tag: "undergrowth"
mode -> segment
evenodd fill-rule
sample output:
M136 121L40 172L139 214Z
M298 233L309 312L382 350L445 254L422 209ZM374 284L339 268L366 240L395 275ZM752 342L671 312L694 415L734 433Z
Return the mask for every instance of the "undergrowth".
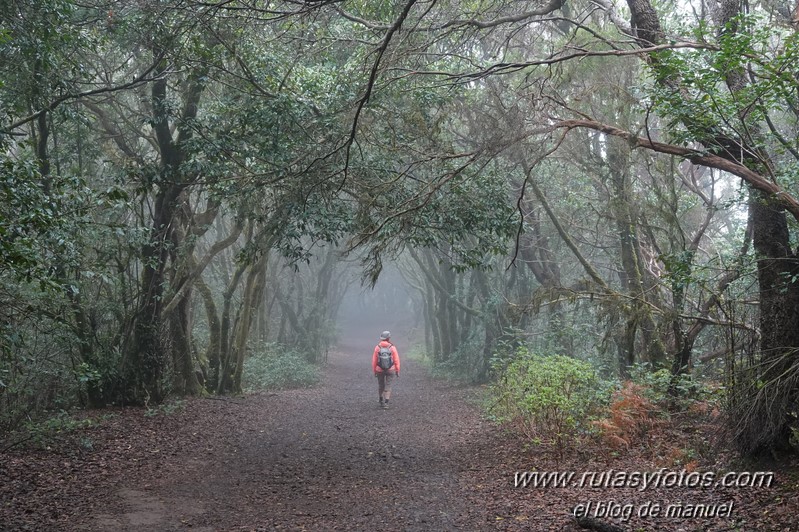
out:
M597 410L607 401L608 392L602 385L595 370L589 363L561 355L541 355L530 351L526 348L519 348L510 361L496 358L491 365L497 380L491 385L492 402L489 407L489 415L498 421L511 427L532 443L552 445L561 450L591 428L589 422Z
M425 369L429 375L436 379L457 383L473 383L475 379L468 369L468 365L462 360L462 350L451 355L449 359L445 361L435 361L426 351L423 347L418 345L410 348L407 353L401 354L401 357L411 360Z
M613 393L610 403L606 410L606 417L592 421L592 425L597 428L601 439L610 446L616 448L629 448L632 444L644 441L648 432L657 424L657 406L646 397L643 386L628 381L623 384L621 388Z
M600 378L594 366L581 360L557 355L541 355L520 347L515 353L494 359L491 366L496 379L489 389L488 415L517 434L528 444L548 446L561 453L569 447L592 445L608 450L614 456L636 449L664 466L680 466L690 470L713 453L709 438L719 413L723 389L697 381L688 376L673 377L668 370L653 371L645 367L633 367L632 380L621 382Z
M83 433L88 429L95 427L114 417L113 413L94 418L73 414L64 410L61 410L36 421L30 420L24 423L17 429L6 434L0 441L0 452L4 452L10 449L20 446L47 450L60 443L71 441L70 445L75 445L89 451L93 445L91 439Z
M285 389L308 387L318 382L319 376L319 371L318 367L308 362L306 356L298 351L289 349L277 344L266 344L257 351L245 361L242 379L242 385L245 391L271 391Z

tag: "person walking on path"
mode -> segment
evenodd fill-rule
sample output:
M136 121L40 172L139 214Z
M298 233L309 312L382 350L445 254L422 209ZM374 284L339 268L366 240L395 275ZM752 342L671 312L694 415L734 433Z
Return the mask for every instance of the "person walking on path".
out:
M377 377L379 390L379 403L382 408L388 408L391 391L391 384L394 377L399 377L400 367L400 358L397 349L390 341L390 331L383 331L380 336L380 341L374 348L372 360L372 367L374 375Z

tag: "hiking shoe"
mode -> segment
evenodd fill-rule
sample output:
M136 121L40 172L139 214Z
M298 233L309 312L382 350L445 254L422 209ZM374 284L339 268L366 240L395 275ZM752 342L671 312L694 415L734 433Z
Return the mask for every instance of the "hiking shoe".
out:
M389 407L389 401L385 400L382 405L384 409L388 409Z

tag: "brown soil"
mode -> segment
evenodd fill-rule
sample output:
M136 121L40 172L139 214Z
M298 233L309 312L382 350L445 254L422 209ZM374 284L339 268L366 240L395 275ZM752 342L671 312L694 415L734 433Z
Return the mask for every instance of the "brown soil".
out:
M378 408L377 384L369 369L370 345L358 345L332 352L320 386L308 389L250 395L242 398L187 400L173 413L164 408L149 416L140 408L90 413L94 419L112 412L114 416L50 443L47 449L19 445L0 455L0 530L115 531L405 530L578 530L570 513L578 503L610 501L639 507L648 502L735 503L731 517L666 519L662 518L604 519L627 530L799 530L795 523L799 502L797 475L779 471L771 488L725 489L662 488L643 491L625 488L555 488L513 487L516 471L648 471L659 466L629 453L618 456L599 446L572 451L562 457L533 448L519 452L519 440L483 418L477 405L480 389L432 380L421 366L405 358L389 411Z

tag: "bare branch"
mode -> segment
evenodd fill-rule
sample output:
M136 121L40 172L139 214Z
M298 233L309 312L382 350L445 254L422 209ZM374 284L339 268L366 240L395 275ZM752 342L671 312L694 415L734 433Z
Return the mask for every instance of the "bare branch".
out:
M346 143L346 153L344 171L344 180L346 180L351 147L355 140L359 119L364 107L368 103L374 88L382 58L387 49L394 34L399 30L409 14L411 9L417 0L410 0L405 6L402 12L391 27L384 36L383 41L379 47L370 74L364 94L358 102L349 137Z
M333 9L340 15L344 18L350 21L361 25L371 30L376 30L385 31L390 29L390 26L382 24L377 22L371 21L365 19L351 14L345 11L338 6L333 6Z
M612 292L610 288L602 277L580 251L576 244L551 207L543 192L534 179L530 179L534 167L525 163L525 172L527 176L525 183L530 185L536 197L543 207L564 243L566 244L583 267L591 279L602 289L603 293L607 293Z
M439 27L438 29L444 29L455 26L469 26L481 29L485 29L495 27L500 25L521 22L534 17L539 16L547 15L559 9L565 4L565 0L551 0L548 4L538 9L529 11L515 15L501 17L488 21L481 21L473 19L461 19L448 22Z
M456 73L440 71L414 71L410 74L442 76L453 79L480 79L492 75L511 74L535 66L548 66L569 61L592 57L606 57L613 56L617 57L645 55L664 50L676 49L719 50L718 46L704 43L685 41L656 45L643 48L598 50L580 49L574 52L531 61L508 63L496 63L476 72L462 73Z
M618 13L611 0L591 0L596 4L600 6L607 14L609 18L619 31L629 36L634 36L633 30L630 26Z
M142 84L156 80L159 76L150 77L150 74L163 59L164 51L155 58L151 65L132 80L130 82L115 86L100 88L78 93L67 94L53 100L50 104L36 112L16 121L0 130L0 132L8 134L17 128L39 118L42 115L52 111L65 102L72 100L77 100L88 97L97 95L117 92L134 88Z

